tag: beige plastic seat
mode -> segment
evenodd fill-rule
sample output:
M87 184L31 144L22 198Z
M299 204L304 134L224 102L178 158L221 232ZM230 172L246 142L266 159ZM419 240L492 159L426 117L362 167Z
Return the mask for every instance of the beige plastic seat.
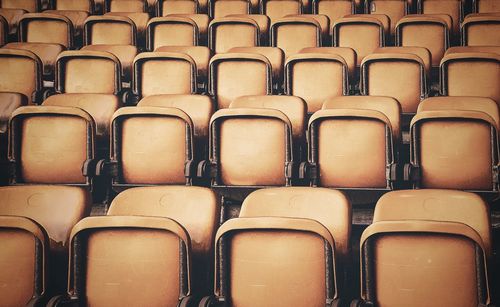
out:
M308 166L312 175L308 176L312 185L334 188L358 189L367 190L385 190L392 189L395 181L395 173L397 162L397 151L401 138L400 124L401 108L398 102L394 98L377 96L347 96L327 99L324 104L322 110L315 112L309 120L308 131L309 151Z
M253 20L249 18L233 17L224 17L220 18L216 18L210 22L208 36L208 47L215 53L225 53L234 47L250 47L259 46L260 42L260 32L258 24ZM229 2L231 1L218 0L222 2ZM238 32L238 36L234 34Z
M156 16L166 16L172 14L197 14L200 10L198 1L190 0L159 0L155 2Z
M266 47L263 46L259 47L233 47L227 52L232 53L251 53L258 54L262 55L268 59L272 67L273 79L274 83L281 88L283 78L284 56L284 52L280 48L276 47Z
M327 15L317 14L295 14L291 15L284 16L286 17L291 17L308 18L315 21L319 23L321 30L321 34L322 44L329 45L331 41L330 34L330 20Z
M264 55L248 53L228 53L215 55L210 61L209 70L209 94L216 100L217 109L227 108L233 100L240 96L255 95L268 95L272 93L272 69L270 61Z
M357 60L356 52L352 48L344 47L309 47L301 49L299 53L321 53L332 54L337 55L343 58L347 65L349 73L349 78L353 83L355 80L355 72Z
M498 102L500 101L500 87L497 85L500 84L500 55L496 53L490 53L475 52L471 53L460 53L448 54L442 59L440 67L441 85L441 93L445 96L471 96L488 97Z
M351 0L318 0L312 1L312 5L313 5L312 9L314 14L319 14L326 15L329 19L331 24L335 23L339 19L346 15L355 14L356 7L355 5L355 1Z
M82 34L84 22L85 22L86 18L94 12L93 2L90 0L75 1L73 0L49 0L49 6L51 9L43 11L46 13L57 14L65 16L70 19L74 27L75 31L75 35L78 36Z
M452 22L453 27L450 29L453 37L458 37L460 33L460 25L464 17L464 8L461 0L417 0L417 14L443 14L448 15L452 18L453 24Z
M385 15L389 17L390 21L390 35L394 37L396 24L410 11L409 4L407 0L369 0L365 2L364 10L366 14L374 14Z
M84 25L84 46L81 50L105 51L111 53L117 57L120 61L122 69L122 77L124 81L130 81L132 78L132 64L134 59L138 52L137 45L137 30L133 21L127 17L121 16L90 16L86 21Z
M119 59L107 52L91 51L65 51L59 55L56 64L56 71L55 88L58 94L48 97L43 103L44 106L64 106L81 108L90 114L93 118L96 125L96 135L101 143L105 143L106 148L109 138L109 127L111 118L113 114L122 104L118 96L121 92L121 71Z
M268 16L261 14L231 14L226 16L227 17L249 18L256 22L258 24L260 32L260 45L264 46L268 45L269 39L270 19Z
M264 0L260 2L260 10L261 14L267 15L270 19L271 25L278 20L288 15L292 15L301 14L303 11L303 5L301 0Z
M43 72L45 77L49 79L53 78L54 65L57 57L62 51L73 48L73 26L70 20L64 16L52 14L40 13L31 13L23 15L19 22L18 38L19 42L15 42L5 45L5 48L19 49L28 50L36 54L41 60L43 64Z
M167 94L192 94L196 93L196 77L197 73L195 61L189 55L181 53L159 52L145 52L138 55L134 61L134 71L132 85L132 90L136 96L142 98L150 95Z
M338 47L348 47L354 49L357 55L357 66L361 66L361 61L368 55L372 53L377 48L385 46L385 33L383 25L378 19L370 16L352 16L350 17L344 17L337 20L332 27L332 34L333 46Z
M289 56L285 63L285 93L303 98L307 104L308 113L312 113L320 109L325 99L336 96L349 95L348 67L344 59L340 56L334 54L320 53L300 53Z
M350 306L364 306L376 302L381 305L396 306L402 305L421 306L433 305L450 306L488 305L490 301L487 258L491 245L488 206L482 199L475 194L450 190L409 190L386 193L377 203L372 224L362 234L360 248L362 257L361 268L361 302Z
M318 22L311 18L299 17L285 17L280 19L279 19L272 24L270 32L271 34L271 44L272 46L281 48L284 52L286 58L294 54L299 53L300 50L307 47L319 47L322 45L321 36L321 26Z
M207 78L208 72L209 62L212 56L212 51L208 47L204 46L163 46L153 50L156 52L182 53L190 56L196 65L197 73L197 79L198 85L202 84L204 89L207 82Z
M225 17L229 15L240 14L251 14L252 10L252 5L250 0L208 0L208 13L209 17L214 18L220 18Z
M189 18L183 17L154 17L148 23L146 37L146 47L148 51L153 51L158 48L164 46L194 46L198 45L199 37L199 31L195 22Z
M137 32L137 39L140 45L144 44L145 38L146 29L149 19L149 14L147 11L147 0L109 0L109 12L106 13L105 16L121 16L129 18L135 24Z
M40 12L41 10L42 5L41 1L37 0L2 0L0 4L1 9L2 8L9 9L21 9L27 12L31 13Z
M362 95L376 95L393 97L399 101L403 113L410 114L415 113L421 100L427 97L427 88L425 62L414 53L374 53L364 58L361 65L361 76L360 87Z
M432 61L432 55L428 49L424 47L410 47L401 46L397 47L385 47L377 48L373 53L384 53L407 54L413 54L419 57L423 62L426 74L430 77Z
M500 46L459 46L457 47L452 47L448 48L445 54L446 55L448 55L454 53L474 53L478 52L483 53L481 52L490 53L495 53L500 55Z
M463 22L461 30L462 36L462 45L467 46L500 46L500 12L499 15L493 16L489 15L483 16L479 15L479 16L466 17Z
M494 101L488 99L457 97L449 97L448 99L440 98L432 98L432 101L425 101L417 114L412 120L410 128L411 140L410 144L411 148L409 178L415 187L426 188L441 188L480 191L485 192L498 190L497 184L493 179L496 175L496 166L498 162L497 133L499 121L498 116L498 110Z
M201 306L215 306L222 301L231 301L234 305L283 306L320 306L337 303L342 297L341 287L342 261L348 258L351 227L351 207L347 198L338 191L318 188L292 187L263 189L253 192L244 201L239 218L229 220L220 227L216 236L216 275L214 296L203 300Z
M181 17L188 18L195 22L198 27L200 39L201 42L206 42L207 40L207 36L209 24L211 20L207 14L170 14L167 16L174 17ZM179 1L177 0L172 0L175 1Z
M445 52L450 45L450 30L452 27L452 18L448 15L441 15L408 15L399 20L396 26L396 45L401 46L413 47L415 46L427 48L430 52L432 56L432 67L438 67L441 60Z
M500 13L500 6L497 0L473 0L472 6L473 12L478 13Z

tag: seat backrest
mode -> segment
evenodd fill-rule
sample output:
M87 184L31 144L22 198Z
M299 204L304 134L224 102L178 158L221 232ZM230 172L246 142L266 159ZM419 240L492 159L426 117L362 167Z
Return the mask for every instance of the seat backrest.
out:
M133 88L134 93L141 97L160 94L194 94L196 91L196 65L192 58L186 54L181 53L159 52L145 52L140 54L134 59Z
M454 35L458 35L460 30L460 25L463 19L464 15L462 0L417 0L417 14L446 14L450 16L453 21L453 25L452 32Z
M272 46L281 48L284 52L286 57L299 52L302 49L308 47L321 47L321 25L315 20L310 18L298 17L285 17L277 20L272 24L270 34L271 32L271 44ZM281 0L273 0L279 2Z
M187 114L180 110L175 108L147 107L125 107L115 112L111 121L111 138L110 159L117 163L120 173L113 181L113 186L117 187L124 186L135 186L157 184L191 184L189 174L185 175L185 165L193 161L193 123Z
M55 88L60 93L81 93L112 94L117 95L121 90L121 66L117 57L107 52L91 51L64 51L58 57L56 61L56 69Z
M122 16L116 16L107 15L103 16L91 16L86 19L84 26L84 45L108 44L115 45L136 45L136 33L137 31L136 26L130 18Z
M229 15L238 14L251 14L251 2L248 0L208 0L208 15L213 18L218 18L225 17Z
M236 186L282 186L290 184L290 177L285 171L286 166L293 160L292 146L292 127L288 118L281 111L270 109L231 108L217 111L212 117L210 127L210 162L217 166L217 173L211 185ZM261 133L264 126L266 133Z
M1 8L12 9L22 9L30 13L40 12L42 7L41 2L38 0L3 0L0 2L0 6Z
M60 15L44 13L30 13L28 14L24 14L19 21L18 37L20 42L39 43L46 43L59 44L67 48L72 48L74 33L72 22L67 17Z
M440 68L441 86L441 93L445 96L469 96L488 97L496 101L500 101L500 87L497 85L500 84L500 55L491 53L462 53L448 54L442 59Z
M430 52L426 47L420 47L385 47L377 48L373 53L384 53L407 54L413 54L419 57L422 61L425 69L426 75L430 77L432 60L432 56Z
M264 0L259 2L261 7L260 9L261 13L266 15L270 18L271 24L280 19L288 15L301 14L303 10L302 2L299 0Z
M197 14L199 10L199 2L194 0L159 0L155 2L156 16L166 16L172 14Z
M427 96L426 72L424 63L420 57L411 53L375 53L364 58L361 65L361 78L360 87L363 95L376 95L393 97L397 99L401 105L403 113L415 113L419 103L423 99Z
M251 47L259 45L259 40L260 32L258 24L253 20L249 18L233 17L224 17L220 18L217 18L211 21L208 30L208 40L209 48L215 53L223 53L227 52L234 47ZM229 2L231 1L218 0L221 2ZM238 35L234 35L234 33L238 33Z
M473 4L472 6L473 12L478 13L500 13L500 8L499 3L495 0L473 0Z
M152 19L148 22L147 29L147 44L147 50L152 51L162 46L196 46L198 43L198 38L199 32L196 23L190 19L185 17L157 17ZM175 0L170 2L176 2Z
M269 60L260 54L240 53L227 53L215 55L210 61L209 70L209 94L216 98L217 109L227 108L234 99L240 96L253 95L266 95L271 94L272 88L272 68Z
M462 24L462 45L469 46L500 46L500 14L496 16L479 16L467 17Z
M127 304L152 306L160 302L170 305L177 305L182 298L191 292L190 261L191 252L189 236L179 223L167 218L136 216L101 216L88 218L79 222L72 230L70 243L69 288L74 297L83 301L90 305L107 305L111 303L122 305ZM84 243L87 248L80 248L79 242ZM107 268L105 272L101 269L104 265Z
M356 53L352 48L344 47L308 47L300 50L300 53L321 53L334 54L339 56L343 58L347 65L349 73L350 80L355 80L355 71L357 63L357 57Z
M47 106L41 107L28 106L19 108L13 113L9 124L9 158L16 166L18 170L13 179L13 183L37 183L90 185L89 179L82 174L82 169L85 161L94 158L95 123L90 115L79 108L65 107L51 107Z
M288 95L292 95L300 97L306 101L308 112L311 113L321 109L324 100L330 97L348 95L349 93L348 68L346 63L343 58L335 54L319 53L301 53L289 56L285 63L285 91ZM311 78L312 75L318 76L318 78Z
M284 59L284 52L280 48L276 47L270 47L264 46L266 47L236 47L232 48L227 52L234 53L253 53L262 55L266 57L269 61L272 67L273 75L273 82L281 82L283 73Z
M51 6L54 10L73 11L81 11L88 12L89 14L93 13L94 9L92 0L77 0L79 1L71 0L52 0L48 1L51 2Z
M500 55L500 46L459 46L455 47L451 47L446 50L445 55L446 55L454 53L474 53L478 52L483 53L495 53Z
M355 2L351 0L340 0L336 1L324 0L317 0L313 2L313 13L318 14L326 15L329 19L332 24L342 17L346 15L355 14Z
M393 36L395 32L395 27L398 22L409 12L408 1L406 0L369 0L365 2L365 14L380 14L387 15L390 20L390 32Z
M331 41L329 36L330 34L330 21L328 17L328 16L320 14L295 14L293 15L288 15L284 17L287 17L304 18L313 20L319 23L321 31L321 39L323 43L331 44L330 43Z
M109 8L109 12L137 12L141 13L146 11L147 3L147 1L141 0L110 0Z
M27 50L7 49L0 49L0 71L0 91L5 92L15 92L20 93L26 96L29 102L33 102L33 94L41 91L42 87L42 65L40 59L33 53Z

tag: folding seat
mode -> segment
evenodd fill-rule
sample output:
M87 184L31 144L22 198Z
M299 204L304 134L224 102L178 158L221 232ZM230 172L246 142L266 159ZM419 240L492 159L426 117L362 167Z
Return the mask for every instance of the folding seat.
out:
M253 20L258 24L260 32L260 45L265 46L269 45L269 37L270 19L268 16L261 14L232 14L225 16L227 17L248 18L249 18Z
M349 95L348 67L344 59L340 56L334 54L320 53L300 53L289 56L285 63L285 93L303 98L306 101L308 112L312 113L320 109L325 99L336 96Z
M141 98L152 95L167 94L195 94L197 81L196 78L197 72L195 63L189 55L181 53L159 52L145 52L138 55L134 60L134 71L132 83L132 92L136 97Z
M357 60L356 52L352 48L344 47L308 47L300 50L299 53L321 53L332 54L337 55L343 58L347 65L348 69L349 77L351 84L356 82L356 77L355 72Z
M329 19L331 24L335 23L339 19L346 15L355 14L356 10L355 1L351 0L317 0L312 2L312 10L313 14L319 14L326 15Z
M90 212L91 200L88 192L79 187L47 185L28 185L24 186L0 187L0 242L2 246L0 253L0 274L2 281L0 292L2 296L2 305L9 306L41 306L45 304L50 296L65 288L67 284L67 245L71 229L76 223Z
M166 16L172 14L197 14L199 11L199 2L192 0L158 0L155 5L156 7L156 16Z
M106 13L107 16L121 16L126 17L133 21L136 27L138 44L143 45L145 41L145 35L146 29L149 19L149 14L147 11L147 0L110 0L109 12Z
M357 55L357 66L360 66L362 60L376 49L385 45L385 33L383 23L372 15L368 16L355 16L351 15L350 17L344 17L339 19L333 24L332 31L332 36L333 46L338 47L348 47L354 49Z
M490 306L490 293L488 285L488 260L491 249L491 244L488 205L477 195L460 191L446 190L409 190L391 192L383 196L376 205L372 224L363 232L360 243L361 275L361 300L350 306L372 306L376 304L382 306L476 306Z
M500 84L500 55L496 53L472 52L474 53L456 53L447 55L442 59L440 68L441 84L441 92L443 96L470 96L489 97L496 101L500 101L500 87L497 85Z
M376 53L366 56L362 61L360 71L361 77L360 84L360 88L362 95L376 95L393 97L401 104L402 112L410 115L415 113L418 105L422 99L426 98L428 94L427 85L427 75L424 61L416 53Z
M255 95L268 95L272 93L272 69L270 61L265 57L259 54L245 53L228 53L215 55L210 61L209 68L209 95L213 97L216 102L217 109L227 108L234 99L240 96Z
M271 25L279 19L280 19L288 15L302 14L303 10L303 4L301 0L260 0L260 10L261 14L267 15L270 19Z
M309 155L308 162L301 171L310 181L312 186L381 192L394 188L398 161L397 150L401 141L400 122L401 107L395 98L379 96L346 96L327 99L324 104L322 109L314 113L309 121L308 129Z
M467 46L500 46L500 14L494 16L478 16L466 17L462 25L462 45Z
M44 78L48 80L53 80L53 71L56 58L62 51L73 48L73 26L70 20L64 16L52 14L40 13L32 13L23 15L19 22L18 38L19 42L15 42L5 45L5 48L29 50L36 54L41 60L43 64L43 70Z
M208 13L209 17L214 18L220 18L225 17L229 15L236 14L251 14L251 4L250 0L208 0Z
M259 46L260 42L260 32L258 24L253 20L249 18L231 17L216 18L210 22L208 33L208 47L215 53L223 53L228 52L228 50L234 47L250 47ZM238 35L234 35L234 33L238 33Z
M452 37L459 37L460 29L460 25L464 17L464 13L463 2L462 0L417 0L417 14L445 14L450 16L453 20L452 24L453 26L451 30Z
M84 22L85 22L86 18L94 12L93 3L91 0L76 1L72 0L49 0L49 6L51 9L43 11L44 13L59 14L65 16L70 19L75 29L75 35L79 36L82 34Z
M122 77L124 81L130 81L132 73L132 64L134 59L138 52L136 40L136 27L133 21L126 17L122 16L111 16L91 16L85 21L84 28L84 46L82 50L104 51L109 52L116 56L120 61L122 69Z
M493 191L498 191L498 183L496 182L498 157L497 132L499 124L498 109L495 102L489 99L473 97L450 97L440 98L430 98L422 103L410 126L411 146L410 164L405 167L405 176L417 188L439 188L469 190L487 193Z
M472 9L474 13L499 13L500 11L500 4L495 0L473 0L472 3Z
M277 20L272 24L270 32L271 34L271 44L272 46L281 48L284 52L286 57L299 52L302 49L308 47L320 47L322 43L321 36L322 31L321 26L318 22L311 18L295 17L285 17Z
M156 17L151 19L148 23L146 32L146 49L149 51L153 51L159 47L164 46L194 46L198 45L199 37L198 27L194 21L188 18L182 17L172 17Z
M348 259L351 228L351 207L348 199L339 191L318 188L296 187L263 189L253 192L244 200L239 217L228 221L218 229L215 240L216 250L215 256L216 271L214 296L203 298L199 306L221 306L225 304L236 306L337 306L342 298L342 260Z
M409 13L408 0L369 0L365 1L365 5L364 9L366 14L378 14L387 15L390 20L390 34L393 36L395 33L395 29L396 25L405 15Z
M305 18L309 18L319 23L321 30L321 36L322 44L327 45L331 44L330 31L330 21L328 17L328 16L320 14L295 14L291 15L284 16L286 17Z

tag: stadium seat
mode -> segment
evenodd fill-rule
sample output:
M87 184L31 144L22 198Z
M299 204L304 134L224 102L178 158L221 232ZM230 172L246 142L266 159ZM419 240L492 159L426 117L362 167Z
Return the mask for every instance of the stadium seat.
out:
M348 67L344 59L339 55L324 53L300 53L289 56L285 63L285 93L303 98L306 101L308 113L313 113L320 109L325 99L336 96L349 95Z
M356 74L355 74L357 59L356 52L352 48L344 47L308 47L299 51L299 53L321 53L334 54L342 57L346 63L348 68L349 76L350 81L351 85L357 81Z
M199 35L198 27L194 21L185 17L155 17L148 22L146 34L146 49L149 51L153 51L162 46L194 46L198 45ZM170 2L176 2L175 0Z
M292 15L288 15L284 17L307 18L308 18L315 21L319 23L321 30L321 35L322 45L326 45L327 46L331 43L330 32L330 21L328 17L329 16L318 14L296 14Z
M411 182L415 188L439 188L469 190L487 193L493 191L498 191L498 183L496 182L498 157L497 140L497 132L499 125L498 109L496 104L492 99L472 97L434 97L423 101L411 123L410 130L411 140L410 144L411 148L410 165L406 166L406 176Z
M19 49L28 50L36 54L41 60L43 64L43 69L44 79L53 80L54 66L57 57L62 51L72 48L74 35L73 30L73 26L70 20L64 16L52 14L40 13L30 13L22 16L19 22L18 38L19 42L8 43L4 48Z
M199 2L194 0L159 0L155 2L156 16L166 16L172 14L197 14L199 11Z
M174 17L181 17L188 18L194 21L198 27L199 35L199 44L201 44L206 45L207 43L208 27L211 20L207 14L171 14L167 16ZM178 1L176 0L170 0L173 1Z
M270 18L271 24L274 24L277 20L282 18L288 15L303 14L303 5L301 0L260 0L260 13L266 15Z
M460 33L460 25L464 17L464 9L462 0L417 0L417 14L444 14L449 15L452 19L452 26L451 30L452 38L458 38Z
M220 18L225 17L229 15L240 14L251 14L252 9L250 0L208 0L208 13L209 17L214 18Z
M355 1L351 0L337 0L333 1L329 0L316 0L311 2L313 6L312 9L313 14L319 14L326 15L329 19L331 24L335 23L338 19L344 17L342 16L354 14L356 10L355 5Z
M494 0L473 0L472 3L472 11L475 13L499 13L500 11L500 7L498 1Z
M284 52L286 57L299 52L302 49L308 47L320 47L322 44L321 36L322 30L321 26L317 21L312 18L302 17L284 17L273 22L270 32L271 34L271 44L272 46L281 48ZM274 0L279 2L281 0Z
M208 33L208 47L215 53L226 53L230 49L234 47L250 47L259 46L260 42L260 32L258 24L253 19L237 17L224 17L220 18L216 18L210 22ZM217 0L223 2L231 2L227 0ZM234 34L238 32L238 36Z
M500 55L495 53L472 52L474 53L460 53L448 54L442 59L440 69L441 92L443 96L471 96L488 97L498 102L500 101L500 87L497 85L500 84Z
M482 16L481 15L471 17L467 16L462 24L461 32L462 34L462 45L467 46L500 46L500 13L495 16L487 16L489 15Z
M65 16L70 19L74 27L75 32L75 36L79 36L82 34L84 22L85 22L86 18L94 12L93 2L90 0L77 1L69 0L49 0L49 10L45 10L44 13L58 14Z
M432 55L428 49L424 47L406 47L385 47L377 48L373 53L383 53L406 54L413 54L418 56L423 62L425 71L427 76L430 76L431 69L432 63Z
M251 193L244 201L239 217L228 221L219 228L216 235L216 272L214 296L203 299L199 306L221 306L226 301L235 306L324 306L337 306L342 296L342 262L350 255L351 209L349 201L343 194L337 191L318 188L294 187L264 189Z
M1 3L1 8L8 9L21 9L27 12L31 13L40 12L42 7L42 2L39 0L3 0Z
M390 192L383 196L377 203L372 224L362 234L360 245L361 269L361 301L350 305L355 307L369 306L375 303L385 306L425 306L429 305L452 306L489 305L490 295L488 284L488 257L491 247L488 205L479 197L471 193L449 190L411 190Z
M369 0L365 1L365 5L364 9L366 14L376 14L385 15L389 17L390 21L390 35L394 37L396 24L407 14L409 13L408 0Z
M270 61L264 55L248 53L227 53L215 55L210 61L209 68L209 94L216 100L217 109L227 108L234 99L240 96L253 95L268 95L272 93L272 69Z
M226 16L227 17L248 18L252 19L253 20L258 24L260 32L260 43L259 45L265 46L269 45L269 36L270 20L268 16L260 14L231 14Z
M109 0L109 11L104 15L109 16L121 16L126 17L133 21L136 27L137 33L137 37L138 45L141 46L145 43L145 35L146 29L149 19L149 14L147 11L147 0Z

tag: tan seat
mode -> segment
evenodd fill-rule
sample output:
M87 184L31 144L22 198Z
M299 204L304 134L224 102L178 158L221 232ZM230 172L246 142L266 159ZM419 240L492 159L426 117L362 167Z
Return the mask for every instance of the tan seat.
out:
M498 110L493 106L491 101L474 104L475 100L463 102L464 98L458 98L456 104L449 101L446 105L448 109L436 107L437 103L426 103L412 120L410 128L411 138L411 167L414 174L420 173L420 176L411 178L415 187L428 188L445 188L480 191L492 191L498 188L494 180L496 166L498 162L498 149L496 144L498 125ZM491 109L496 110L490 114Z
M48 13L52 14L61 15L67 17L72 23L74 27L75 32L75 36L78 36L82 34L84 22L89 15L89 13L85 11L67 10L45 10L44 13Z
M251 4L250 0L208 0L208 13L209 17L214 18L220 18L225 17L229 15L240 14L251 14Z
M500 55L495 53L484 53L479 52L475 53L460 53L448 54L442 59L440 68L441 80L441 91L444 96L471 96L488 97L498 102L500 101L500 87L497 85L500 84Z
M500 56L500 46L461 46L457 47L452 47L448 48L445 54L446 55L447 55L454 53L473 53L480 52L499 54Z
M216 55L210 60L209 71L209 94L215 98L218 109L227 108L234 99L241 96L252 95L267 95L272 93L272 69L271 64L267 58L260 54L244 53L228 53Z
M70 0L49 0L49 10L45 10L44 12L54 14L59 14L65 16L70 19L75 29L75 35L79 36L82 34L84 22L88 16L94 13L93 1L89 0L78 1Z
M464 9L461 0L417 0L417 14L443 14L448 15L452 18L452 22L453 26L450 30L453 37L458 37L460 33L460 25L464 17Z
M266 57L269 61L272 67L273 76L273 80L277 85L282 86L283 75L284 59L284 52L280 48L274 47L234 47L227 52L234 53L253 53L262 55Z
M198 77L197 79L198 83L202 82L203 83L207 83L207 78L209 62L212 56L212 51L208 47L202 46L163 46L153 50L156 52L169 52L182 53L186 54L192 58L196 65L197 73Z
M183 17L157 17L152 19L148 22L146 38L147 51L153 51L158 48L164 46L194 46L198 45L199 37L199 31L195 22L189 18Z
M270 19L271 25L279 19L280 19L288 15L302 14L303 10L302 0L264 0L260 2L260 13L267 15Z
M370 0L365 3L365 14L374 14L385 15L389 17L390 21L390 35L394 36L396 24L408 13L410 9L408 6L409 4L407 0Z
M361 78L360 87L362 95L377 95L393 97L397 99L401 105L402 112L411 114L416 112L419 102L423 99L427 97L427 90L426 73L424 61L418 56L413 53L376 53L368 56L363 59L361 66Z
M197 14L200 10L198 1L190 0L157 0L156 3L156 16L166 16L172 14Z
M15 35L17 32L18 23L21 16L28 12L22 9L16 9L0 8L0 16L4 17L7 21L9 30L9 34Z
M298 53L321 53L332 54L340 56L343 58L347 65L349 73L349 77L352 82L355 82L355 72L357 60L356 52L352 48L344 47L308 47L303 49Z
M134 72L132 84L132 89L135 95L142 98L150 95L167 94L196 94L197 74L195 61L189 55L181 53L157 52L145 52L138 55L134 60Z
M300 53L289 56L285 63L285 93L303 98L306 101L308 112L312 113L320 109L325 99L336 96L349 95L348 66L342 57L334 54L320 53ZM315 79L310 77L315 75Z
M149 14L147 11L147 0L109 0L109 11L104 15L115 16L121 16L126 17L132 20L136 27L137 31L137 36L138 41L142 44L144 40L145 36L146 29L149 19Z
M216 276L220 276L216 283L215 296L211 302L231 300L232 304L265 306L270 303L277 306L323 306L326 301L336 303L342 296L341 287L342 261L348 258L351 226L351 207L348 200L342 193L333 190L297 187L264 189L253 192L244 201L239 218L229 220L220 227L216 236ZM281 297L277 304L276 296Z
M31 14L26 14L19 20L18 43L9 43L4 48L8 48L28 50L36 54L42 60L44 75L51 79L53 78L53 72L55 61L59 53L65 50L73 48L73 26L70 20L64 16L52 14L40 13L35 13Z
M297 17L308 18L314 20L319 23L321 30L321 35L322 43L327 44L331 43L330 36L330 21L328 17L329 16L318 14L295 14L291 15L284 16L286 17Z
M234 47L250 47L259 46L260 42L260 32L258 24L253 20L249 18L233 17L223 17L221 18L217 18L211 21L209 26L208 43L209 48L215 53L223 53L228 52L228 50ZM230 1L218 0L222 2L228 2ZM234 35L234 33L238 33L238 35Z
M385 45L385 33L383 25L379 20L373 17L363 16L344 17L339 19L333 24L332 33L333 46L338 47L348 47L354 49L357 55L357 66L361 66L361 61L368 55L372 53L376 49Z
M192 295L208 295L212 290L214 241L216 231L219 224L220 206L218 197L209 188L178 186L164 186L162 187L145 187L129 189L119 194L113 201L108 212L108 216L138 215L164 217L175 220L185 228L191 240L192 258L192 271L189 272L191 280ZM196 218L192 213L197 211Z
M212 117L210 125L210 162L213 167L211 173L213 189L221 185L227 188L274 186L283 186L291 184L293 163L298 158L293 155L292 125L289 119L283 112L273 109L251 108L231 108L217 111Z
M474 0L472 8L474 13L500 13L500 6L497 0Z
M326 15L329 19L331 24L335 23L339 19L346 15L355 14L355 1L351 0L337 0L333 1L329 0L318 0L313 2L313 14L319 14Z
M129 18L135 24L137 31L137 37L138 41L142 43L144 41L146 32L147 25L149 21L149 14L144 12L110 12L103 15L106 16L121 16Z
M258 24L260 32L260 45L264 46L268 45L269 39L270 20L268 16L261 14L232 14L225 16L227 17L248 18L252 19L253 20Z
M375 190L385 190L392 189L395 179L393 175L397 164L397 150L401 134L400 129L400 117L401 109L399 104L394 98L371 96L347 96L327 99L322 110L315 112L309 120L308 131L309 150L310 154L308 161L310 169L316 169L317 176L309 176L313 186L336 188Z
M361 264L361 298L364 304L374 303L398 306L410 302L420 306L435 304L442 306L458 306L471 303L488 305L490 301L490 294L488 286L488 272L487 257L490 241L489 234L490 230L487 204L479 197L471 193L449 190L410 190L391 192L382 197L376 205L373 222L362 234L360 248L364 260ZM457 292L457 286L462 290Z
M406 54L413 54L417 56L422 60L427 76L430 76L431 70L432 60L432 56L430 52L427 48L423 47L406 47L385 47L377 48L373 53L380 53L385 54L383 53Z
M462 34L462 45L467 46L500 46L500 14L496 16L479 16L467 17L462 24L461 32Z
M385 38L389 40L391 33L390 28L391 30L391 21L389 17L387 15L383 14L354 14L352 15L345 15L344 18L350 18L365 17L372 18L378 20L381 24L384 30ZM386 0L389 1L400 1L398 0Z
M198 27L200 37L200 41L206 41L210 19L208 15L206 14L170 14L167 16L176 17L182 17L189 18L195 22ZM174 0L172 1L176 1L178 0Z
M302 49L308 47L320 47L322 43L321 38L321 26L318 22L311 18L299 17L286 17L277 20L272 24L270 34L271 32L271 44L272 46L281 48L284 52L286 57L298 53Z
M396 26L396 45L401 46L406 46L410 47L415 46L427 48L430 52L432 56L432 67L438 67L441 60L445 52L450 45L450 30L452 27L452 18L448 15L408 15L400 19Z
M2 8L11 9L21 9L27 12L31 13L40 12L41 10L42 5L41 1L37 0L2 0L0 5Z
M84 28L84 46L81 50L105 51L109 52L116 56L120 61L122 69L122 76L124 81L131 81L132 67L133 60L138 52L137 47L137 30L133 21L126 17L122 16L108 16L91 16L85 21Z

